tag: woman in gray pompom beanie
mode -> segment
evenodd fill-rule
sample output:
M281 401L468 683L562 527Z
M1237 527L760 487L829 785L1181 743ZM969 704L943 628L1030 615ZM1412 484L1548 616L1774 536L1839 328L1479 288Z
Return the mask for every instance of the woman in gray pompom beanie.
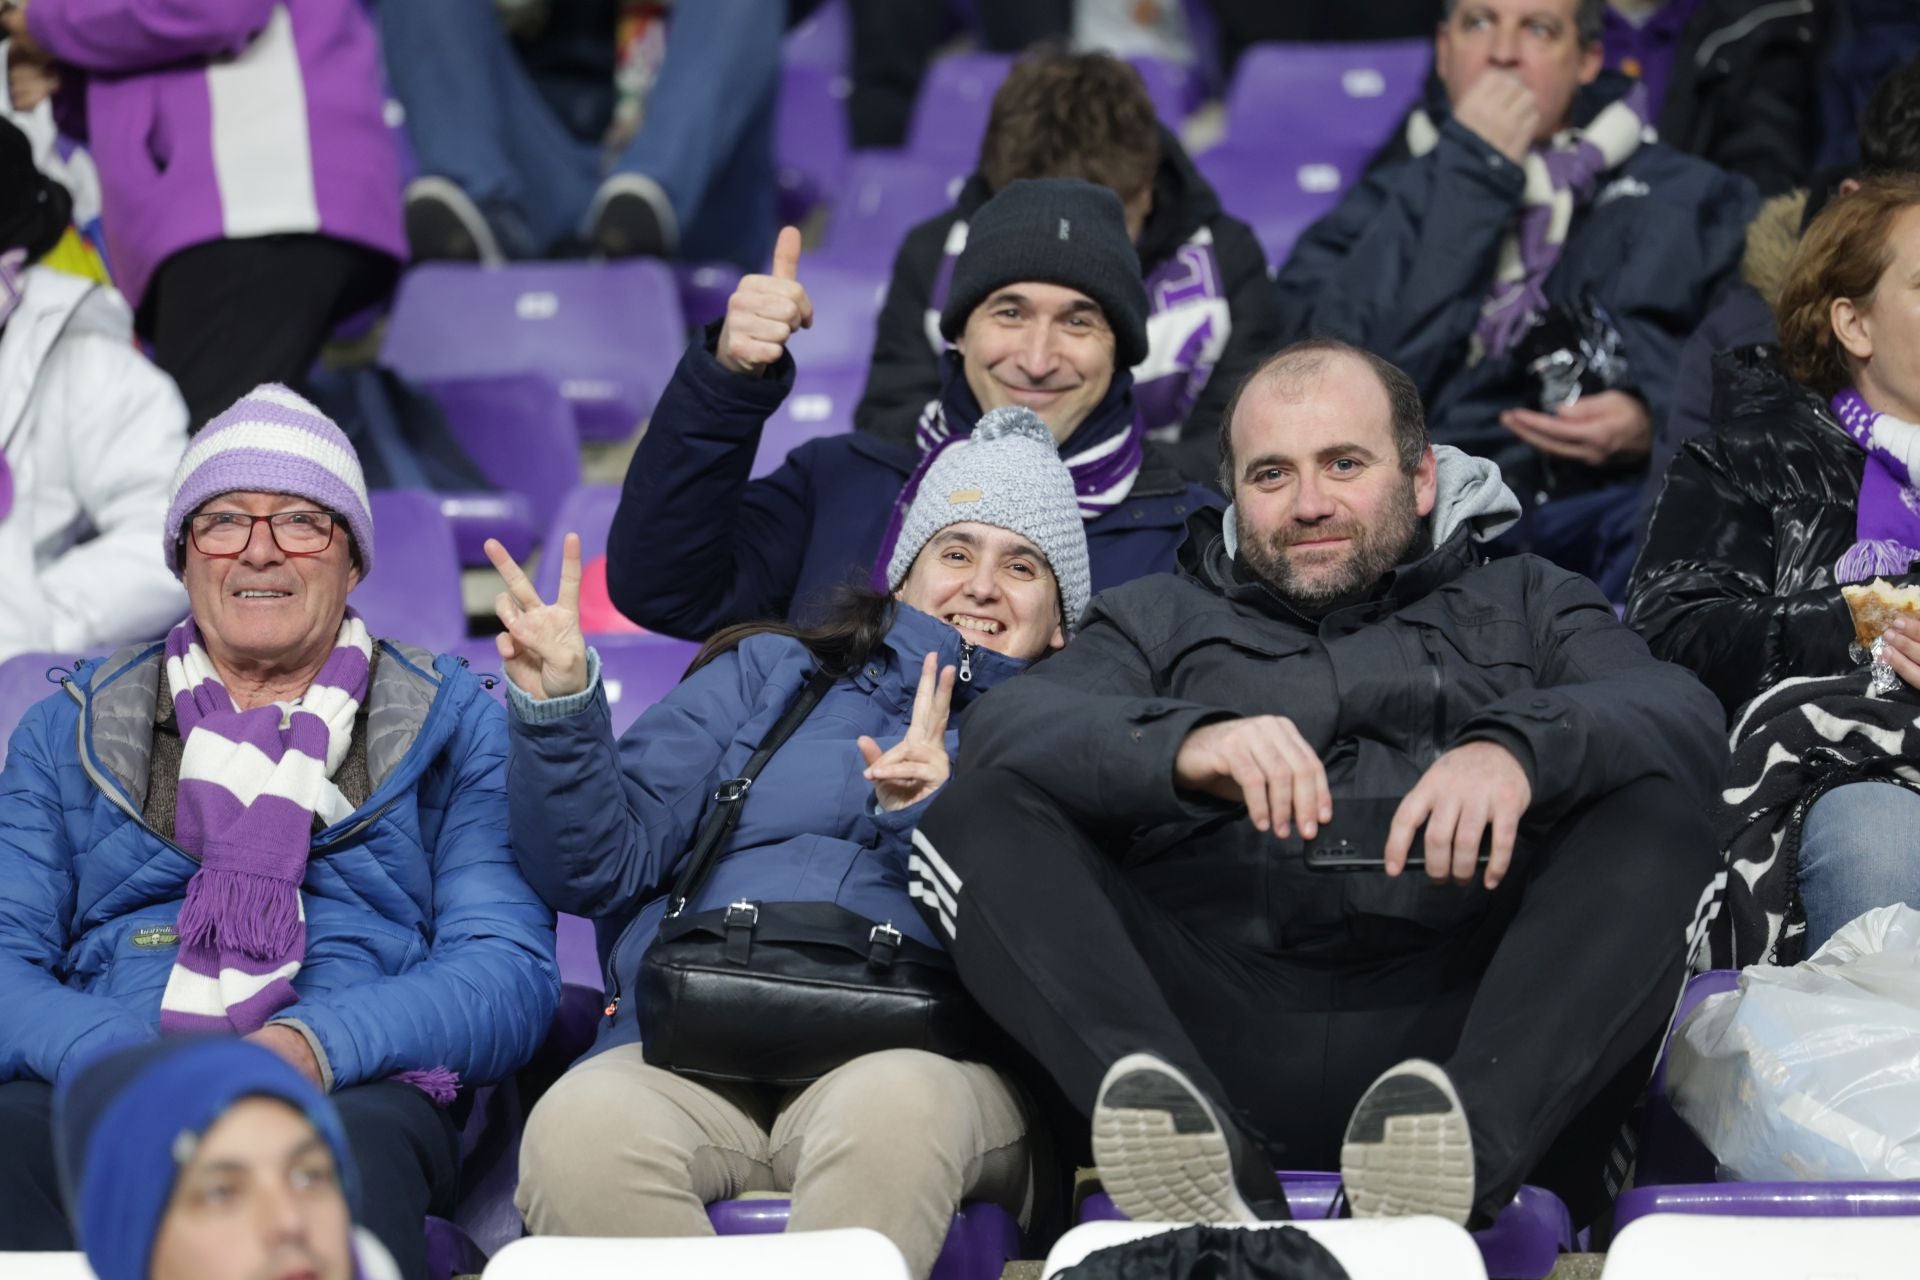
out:
M1029 539L1046 560L1058 584L1063 628L1070 635L1088 605L1091 581L1084 526L1073 481L1046 423L1024 406L1008 406L986 412L971 435L949 442L926 466L885 559L887 591L899 593L923 548L942 530L966 522L997 526Z

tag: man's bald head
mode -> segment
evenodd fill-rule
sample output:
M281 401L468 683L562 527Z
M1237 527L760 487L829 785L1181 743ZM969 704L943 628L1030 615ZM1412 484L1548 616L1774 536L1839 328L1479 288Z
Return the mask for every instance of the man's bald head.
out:
M1243 400L1254 394L1297 403L1311 396L1336 363L1351 360L1365 366L1381 389L1401 470L1412 475L1430 446L1418 387L1398 367L1372 353L1334 338L1314 338L1290 345L1267 357L1240 382L1223 416L1219 435L1221 486L1229 495L1233 494L1236 470L1233 443L1233 423Z

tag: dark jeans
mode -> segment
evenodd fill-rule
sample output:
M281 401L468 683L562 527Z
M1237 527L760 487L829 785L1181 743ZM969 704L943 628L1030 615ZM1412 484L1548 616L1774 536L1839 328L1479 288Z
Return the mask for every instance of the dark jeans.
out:
M599 141L579 139L539 90L490 5L461 0L413 0L376 7L387 68L394 94L406 110L408 135L422 173L452 180L489 216L510 257L564 252L576 242L605 168ZM661 76L649 93L643 126L612 161L613 171L646 175L660 186L674 213L680 240L677 256L693 261L721 259L759 271L771 252L776 226L773 137L786 4L771 10L759 0L704 0L673 7Z
M156 275L142 315L153 341L155 362L175 380L188 406L190 431L195 432L261 383L274 382L296 385L305 379L336 324L380 300L392 287L398 265L385 255L353 243L317 235L276 235L209 242L184 249L163 261Z
M1586 805L1548 830L1535 830L1523 860L1473 925L1426 951L1377 962L1340 962L1256 951L1209 935L1151 897L1039 789L1008 771L988 769L960 775L935 802L918 829L960 881L950 949L964 981L990 1014L1053 1075L1073 1105L1088 1112L1108 1066L1126 1053L1151 1050L1222 1101L1283 1168L1335 1168L1347 1117L1363 1090L1387 1067L1416 1055L1444 1064L1463 1099L1474 1139L1478 1211L1496 1214L1529 1175L1547 1172L1583 1219L1598 1211L1605 1151L1641 1086L1683 980L1685 931L1717 859L1712 829L1692 796L1661 779L1644 780ZM1585 1146L1577 1156L1548 1150L1569 1134Z
M451 1215L458 1201L460 1136L447 1114L413 1086L390 1080L345 1089L333 1094L359 1174L361 1211L356 1220L383 1242L408 1280L423 1280L426 1274L425 1217ZM61 1200L54 1158L51 1086L37 1080L0 1084L0 1218L0 1251L73 1250L76 1246Z

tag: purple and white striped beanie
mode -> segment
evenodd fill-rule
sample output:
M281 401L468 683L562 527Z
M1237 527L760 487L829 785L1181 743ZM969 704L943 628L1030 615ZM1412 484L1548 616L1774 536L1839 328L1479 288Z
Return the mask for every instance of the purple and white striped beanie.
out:
M310 402L282 384L262 384L217 417L193 438L175 473L163 532L165 562L178 578L182 571L177 552L186 521L203 503L222 494L238 491L281 493L306 498L343 519L354 541L362 580L372 571L374 556L373 524L362 469L354 448L338 426Z

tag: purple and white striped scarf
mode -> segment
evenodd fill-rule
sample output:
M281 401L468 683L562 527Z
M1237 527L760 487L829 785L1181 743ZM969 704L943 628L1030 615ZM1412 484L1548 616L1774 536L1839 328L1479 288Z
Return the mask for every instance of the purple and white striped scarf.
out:
M1520 219L1501 244L1494 278L1478 318L1469 361L1505 354L1549 307L1543 285L1561 256L1573 215L1593 198L1599 179L1629 159L1644 141L1652 140L1644 86L1635 85L1626 95L1603 108L1584 128L1568 128L1529 152L1523 166L1525 181ZM1438 143L1438 129L1424 113L1416 110L1408 125L1409 148L1415 156L1427 154Z
M305 957L306 933L300 888L308 863L314 819L329 825L347 817L353 808L332 780L348 750L358 709L368 693L371 644L358 613L348 609L334 649L302 698L240 711L209 660L191 616L173 629L165 640L165 666L183 744L174 839L202 864L190 880L178 919L179 953L162 998L161 1027L164 1032L253 1032L297 999L292 983Z
M1878 576L1906 574L1915 560L1920 560L1920 492L1913 483L1913 472L1920 463L1920 427L1872 410L1854 388L1844 389L1832 398L1831 406L1838 420L1867 454L1856 515L1856 543L1843 554L1835 568L1836 581L1842 584L1867 581Z
M1072 477L1082 520L1090 523L1128 498L1143 464L1146 426L1136 414L1121 429L1061 457ZM887 568L907 513L928 469L942 452L968 436L956 434L948 423L944 406L938 398L929 403L916 428L916 443L921 456L896 498L871 575L875 590L887 591Z

